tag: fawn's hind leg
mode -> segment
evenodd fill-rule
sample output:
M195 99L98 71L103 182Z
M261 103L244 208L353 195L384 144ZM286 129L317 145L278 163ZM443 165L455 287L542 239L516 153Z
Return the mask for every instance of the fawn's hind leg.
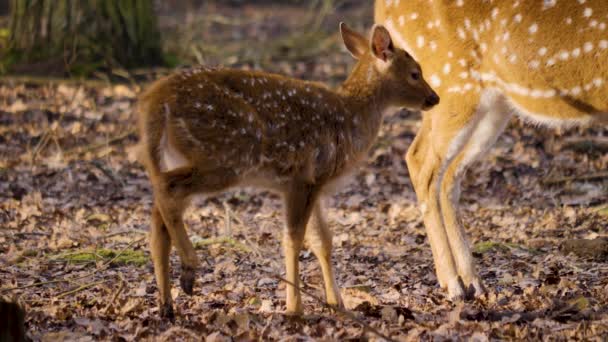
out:
M154 266L154 271L159 292L160 306L160 315L164 318L173 318L174 316L170 291L170 272L169 257L171 245L171 241L170 237L159 210L155 204L152 210L152 220L151 229L149 237L149 241L152 261Z
M187 234L183 221L183 212L187 205L189 196L195 192L195 187L193 187L193 169L185 167L161 174L164 182L157 188L156 203L165 224L172 243L176 248L180 257L182 265L182 270L180 280L180 284L185 293L191 295L193 291L193 285L195 277L195 273L199 263L195 250Z
M302 311L301 297L299 289L299 253L303 246L307 223L316 200L318 190L314 185L298 182L294 182L286 195L286 216L287 222L283 245L285 254L286 270L286 278L291 284L286 284L286 313L291 314L300 314Z
M320 264L324 280L326 300L329 305L342 307L343 304L338 286L336 282L331 260L332 250L332 234L323 215L321 201L317 200L314 206L312 217L306 232L306 241L309 247L317 258Z

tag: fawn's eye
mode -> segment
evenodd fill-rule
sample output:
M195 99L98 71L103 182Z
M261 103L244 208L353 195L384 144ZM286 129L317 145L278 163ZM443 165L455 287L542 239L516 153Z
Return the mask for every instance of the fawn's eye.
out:
M420 78L420 72L416 71L415 71L411 73L411 78L414 80L418 81Z

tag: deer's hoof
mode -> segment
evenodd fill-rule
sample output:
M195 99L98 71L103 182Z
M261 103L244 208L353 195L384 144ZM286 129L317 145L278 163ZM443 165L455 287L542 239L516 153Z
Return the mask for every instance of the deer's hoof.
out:
M453 302L458 302L463 301L466 297L466 293L465 293L463 284L460 278L461 277L455 277L455 278L449 281L447 285L448 297L449 300Z
M161 319L166 319L172 321L174 320L175 316L173 307L171 303L167 303L163 304L161 303L159 307L160 315Z
M182 267L182 270L180 278L180 285L183 290L186 294L191 295L193 294L193 290L195 278L195 269L188 267Z
M474 298L478 298L484 296L487 292L485 287L482 282L479 278L476 277L466 285L467 298L474 299Z

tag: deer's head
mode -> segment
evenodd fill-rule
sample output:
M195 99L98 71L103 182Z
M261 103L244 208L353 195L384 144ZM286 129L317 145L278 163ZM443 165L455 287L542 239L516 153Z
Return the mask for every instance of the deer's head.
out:
M375 25L372 29L371 37L369 40L341 23L340 30L344 44L353 57L358 60L359 66L367 67L366 83L377 83L379 94L388 105L402 107L412 110L427 110L439 103L439 97L424 79L419 63L406 51L395 46L388 30L383 25Z

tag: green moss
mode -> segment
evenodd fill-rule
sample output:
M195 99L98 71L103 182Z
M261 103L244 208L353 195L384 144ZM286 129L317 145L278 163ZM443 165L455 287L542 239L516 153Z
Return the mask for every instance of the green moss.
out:
M519 249L527 251L533 253L537 251L514 243L506 243L491 241L483 241L485 242L480 242L476 244L473 248L474 253L482 254L487 252L491 250L496 250L505 252L513 249Z
M127 264L139 266L145 265L148 261L148 259L143 252L130 249L124 250L123 252L107 249L97 249L99 250L87 251L77 251L58 255L54 260L61 260L73 263L86 263L99 261L106 262L113 259L120 253L120 255L116 259L112 261L112 265L127 265Z

